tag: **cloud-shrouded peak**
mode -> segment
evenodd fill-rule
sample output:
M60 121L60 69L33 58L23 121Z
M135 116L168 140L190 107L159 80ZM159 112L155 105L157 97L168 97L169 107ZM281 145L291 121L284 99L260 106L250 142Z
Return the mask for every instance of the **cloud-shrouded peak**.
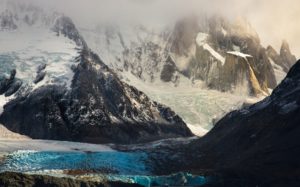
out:
M242 1L236 0L151 0L87 0L28 0L24 1L18 0L0 0L1 3L0 10L5 9L4 3L14 6L20 2L23 4L33 4L37 5L45 10L54 10L65 13L73 18L76 22L80 22L83 27L87 27L95 24L95 22L118 22L122 23L135 22L141 22L145 24L156 26L161 26L191 14L196 15L204 15L208 16L218 14L222 16L226 16L229 20L234 20L238 17L246 18L250 22L261 37L263 45L272 44L278 51L284 38L291 44L291 50L295 52L298 57L300 53L300 39L298 35L300 28L298 25L298 13L300 9L300 2L297 0L285 0L287 1L275 0L271 1L267 0L246 0Z

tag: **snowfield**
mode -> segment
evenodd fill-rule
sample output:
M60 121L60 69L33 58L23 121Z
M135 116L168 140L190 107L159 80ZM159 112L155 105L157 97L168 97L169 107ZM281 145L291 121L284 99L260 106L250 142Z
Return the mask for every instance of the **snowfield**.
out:
M219 119L226 114L231 111L239 108L245 103L249 103L249 101L258 101L264 98L249 98L248 96L239 94L231 93L227 93L221 92L214 90L210 90L202 86L203 84L200 83L193 85L189 79L183 77L179 77L181 82L179 86L175 87L171 84L158 81L154 83L147 83L137 78L129 72L125 72L126 79L124 79L127 83L134 86L148 95L152 99L168 106L178 114L187 123L189 127L195 135L202 136L208 132L212 128L214 123Z
M1 154L9 153L17 151L29 151L27 150L36 151L51 151L74 152L78 152L76 151L85 152L99 152L110 151L108 152L115 151L108 146L104 145L91 144L72 142L63 141L41 140L34 140L22 135L10 131L2 125L0 123L0 154L3 153Z

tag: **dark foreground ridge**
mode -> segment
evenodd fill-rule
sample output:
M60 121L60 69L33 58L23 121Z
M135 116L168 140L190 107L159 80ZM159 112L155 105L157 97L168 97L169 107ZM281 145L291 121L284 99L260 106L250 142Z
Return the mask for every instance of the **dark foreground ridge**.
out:
M0 173L0 186L3 187L57 187L109 187L141 187L140 185L136 184L128 184L121 182L109 182L111 181L103 182L94 182L83 180L76 180L71 178L55 177L43 175L32 175L17 173L10 172L6 172L4 173Z
M273 92L271 96L256 104L230 113L220 120L210 132L202 138L193 141L185 145L164 146L154 150L149 150L156 168L156 173L183 171L212 176L217 176L222 182L215 185L247 186L295 186L299 185L300 179L300 112L300 60L291 69L287 76L277 88Z

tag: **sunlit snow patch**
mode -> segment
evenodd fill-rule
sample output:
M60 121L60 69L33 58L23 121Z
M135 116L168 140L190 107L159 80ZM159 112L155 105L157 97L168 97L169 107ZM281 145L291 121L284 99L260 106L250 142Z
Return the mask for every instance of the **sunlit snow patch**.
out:
M200 87L194 87L189 79L182 77L180 81L182 82L177 88L170 84L158 81L154 83L146 83L137 78L128 72L126 75L128 84L133 85L148 95L151 99L163 104L169 107L177 113L188 125L194 134L200 136L204 134L212 128L215 120L225 115L225 114L242 106L248 97L244 95L220 92L215 90L210 90L206 88Z
M198 46L202 46L203 48L204 49L208 51L211 55L222 63L223 66L225 62L225 58L212 48L207 42L208 34L199 32L197 36L196 41L198 45Z
M253 57L251 55L242 53L238 51L228 51L227 53L232 55L240 57L245 59L249 57Z

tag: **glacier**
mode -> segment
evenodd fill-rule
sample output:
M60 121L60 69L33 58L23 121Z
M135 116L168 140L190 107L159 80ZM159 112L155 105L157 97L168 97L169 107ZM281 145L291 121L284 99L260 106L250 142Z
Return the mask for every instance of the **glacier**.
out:
M17 151L6 155L3 162L0 167L0 172L7 171L11 171L22 172L32 174L44 174L56 176L67 176L75 178L88 178L91 180L99 180L120 181L128 183L135 183L146 187L155 186L162 186L166 185L177 186L197 186L205 184L210 179L206 177L194 175L183 172L168 175L156 176L151 174L151 169L147 164L147 154L142 152L82 152L53 152L45 151L41 152L28 150L26 151ZM80 171L85 174L68 174L75 170Z

